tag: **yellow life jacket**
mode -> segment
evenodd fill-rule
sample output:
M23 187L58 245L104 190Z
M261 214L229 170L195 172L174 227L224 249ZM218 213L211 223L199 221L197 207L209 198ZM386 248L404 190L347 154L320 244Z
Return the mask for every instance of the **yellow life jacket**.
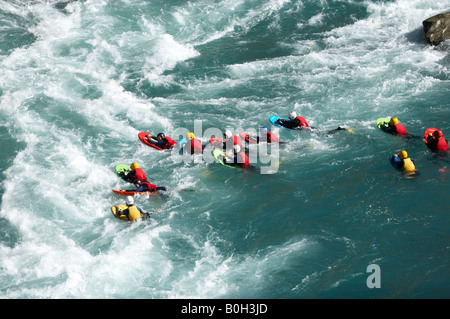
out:
M125 215L121 214L121 212L127 208L127 206L122 204L121 203L117 209L115 206L113 206L111 207L111 211L115 217L119 219L124 221L128 221L128 217Z
M403 169L406 171L415 171L416 169L414 164L410 158L406 158L402 160L404 165L403 164Z
M141 217L140 211L139 211L135 205L128 207L128 219L131 221L133 221Z

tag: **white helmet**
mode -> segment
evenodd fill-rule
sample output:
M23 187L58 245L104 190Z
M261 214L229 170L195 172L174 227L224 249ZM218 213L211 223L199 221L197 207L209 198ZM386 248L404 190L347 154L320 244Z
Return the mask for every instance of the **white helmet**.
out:
M297 113L294 111L293 111L289 113L289 119L293 120L294 119L297 117Z
M234 147L233 148L236 153L239 153L241 149L242 148L238 145L234 145Z
M134 198L131 196L127 196L126 199L126 204L129 205L133 205L134 203Z
M231 130L226 130L225 132L225 136L228 138L229 138L233 135L232 134Z

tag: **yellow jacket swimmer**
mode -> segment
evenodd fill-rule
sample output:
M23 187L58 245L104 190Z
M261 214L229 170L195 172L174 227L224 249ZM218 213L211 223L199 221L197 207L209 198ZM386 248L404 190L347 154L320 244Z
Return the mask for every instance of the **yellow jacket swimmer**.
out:
M112 212L115 217L121 220L128 221L134 221L140 218L144 220L149 218L150 214L145 212L139 207L135 205L134 204L134 198L131 196L127 196L126 201L126 206L122 204L111 207Z
M404 149L397 154L395 154L391 155L390 160L392 165L397 168L402 169L407 172L415 171L416 169L415 165L413 160L409 158L407 153Z

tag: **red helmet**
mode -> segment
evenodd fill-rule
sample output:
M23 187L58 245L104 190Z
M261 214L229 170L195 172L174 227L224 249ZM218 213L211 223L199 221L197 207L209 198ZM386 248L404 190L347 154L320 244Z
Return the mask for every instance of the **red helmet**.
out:
M437 138L443 137L443 132L440 130L436 130L433 132L433 136Z

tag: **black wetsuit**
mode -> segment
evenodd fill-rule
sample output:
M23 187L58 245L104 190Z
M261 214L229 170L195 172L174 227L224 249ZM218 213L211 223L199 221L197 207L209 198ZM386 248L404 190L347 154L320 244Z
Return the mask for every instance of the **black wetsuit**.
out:
M147 140L149 141L148 142L158 147L159 148L164 149L166 146L168 142L167 140L163 138L161 141L155 141L151 138Z
M293 129L299 127L300 123L300 120L296 118L297 119L289 120L291 119L286 120L278 119L276 122L276 124L278 124L284 127L289 129Z
M391 134L396 135L398 134L397 130L395 126L390 126L380 125L380 129L387 133Z

